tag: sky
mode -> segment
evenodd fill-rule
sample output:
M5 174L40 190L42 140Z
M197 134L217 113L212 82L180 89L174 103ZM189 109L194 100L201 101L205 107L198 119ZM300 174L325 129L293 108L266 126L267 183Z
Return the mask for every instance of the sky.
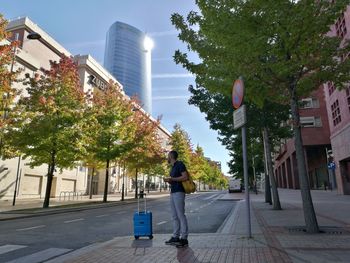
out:
M152 51L152 117L162 116L161 122L171 133L175 124L179 123L188 134L194 147L198 144L204 149L205 156L222 163L222 172L228 174L228 165L229 157L228 152L217 139L218 135L216 131L211 130L204 114L196 107L187 103L191 94L188 90L188 85L195 85L195 78L184 69L173 61L174 50L186 51L186 45L177 38L178 33L170 20L171 14L178 13L186 17L191 10L198 10L194 0L49 0L0 0L0 11L6 19L11 20L20 17L27 16L52 37L74 55L81 54L81 55L90 54L103 66L106 32L115 21L120 21L135 27L149 35L154 40L154 47ZM191 59L199 61L195 54L189 54Z

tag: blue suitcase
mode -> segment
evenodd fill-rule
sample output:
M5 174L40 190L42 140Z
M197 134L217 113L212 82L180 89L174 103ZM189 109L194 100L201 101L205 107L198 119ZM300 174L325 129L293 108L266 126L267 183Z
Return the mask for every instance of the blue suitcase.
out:
M134 213L133 219L134 227L134 235L135 239L140 239L138 238L142 236L146 236L151 239L153 238L152 223L152 212L146 210L146 198L144 198L145 203L145 207L144 211L140 211L139 198L138 199L138 211ZM145 196L145 194L142 195Z

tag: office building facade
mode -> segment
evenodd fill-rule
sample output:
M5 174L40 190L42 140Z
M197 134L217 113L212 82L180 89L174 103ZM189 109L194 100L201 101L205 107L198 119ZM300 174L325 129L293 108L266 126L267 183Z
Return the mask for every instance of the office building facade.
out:
M136 95L140 101L141 106L148 113L152 114L151 85L151 49L145 46L146 35L141 31L136 28L124 23L118 21L112 24L107 33L106 40L104 62L104 67L122 84L126 94L131 97Z
M58 62L63 54L73 58L77 65L81 86L84 92L93 94L94 89L98 89L103 90L111 79L123 91L123 86L102 66L90 55L78 55L74 56L47 33L27 17L23 17L12 21L8 25L6 30L13 34L8 41L18 40L19 44L14 62L14 70L22 69L19 78L24 78L26 73L33 77L36 73L42 74L42 69L46 70L50 70L50 60ZM0 186L0 199L5 200L13 199L16 186L16 197L21 199L36 198L44 198L47 181L47 166L43 165L34 167L30 167L29 162L29 158L24 159L20 155L19 157L5 160L0 160L0 177L2 178ZM74 195L83 195L92 192L92 194L102 194L104 190L105 178L105 169L94 171L94 176L92 176L92 169L84 166L83 162L81 161L76 163L76 167L69 169L57 170L54 175L51 192L51 197L61 197L65 199ZM117 193L121 191L122 179L119 165L111 168L110 173L109 186L108 193ZM158 125L158 135L161 140L164 149L169 150L169 141L171 134L162 125ZM126 192L133 190L133 180L126 171L126 175L124 179ZM42 37L38 40L31 40L27 38L27 35L34 32L39 33ZM18 89L24 91L25 89L22 82L16 82L12 84ZM158 186L163 181L157 177L152 177L153 182Z

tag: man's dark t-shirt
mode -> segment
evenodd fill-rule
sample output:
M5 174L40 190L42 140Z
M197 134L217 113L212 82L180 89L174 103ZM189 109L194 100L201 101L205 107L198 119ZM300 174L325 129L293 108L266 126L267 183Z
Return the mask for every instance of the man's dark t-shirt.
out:
M183 162L179 161L176 161L171 169L170 174L171 177L178 177L182 176L181 172L187 171L185 166ZM185 192L181 182L171 182L171 193L180 192Z

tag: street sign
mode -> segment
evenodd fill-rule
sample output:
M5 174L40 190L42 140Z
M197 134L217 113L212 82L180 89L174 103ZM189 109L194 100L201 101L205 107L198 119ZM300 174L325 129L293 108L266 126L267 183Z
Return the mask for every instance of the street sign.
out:
M246 123L246 107L247 106L243 105L242 106L234 111L233 114L234 129L237 129L245 125Z
M240 107L243 101L244 93L244 87L243 80L240 78L235 81L232 90L232 103L234 108L237 109Z
M336 168L335 162L331 161L333 162L328 163L328 169L331 170L335 170Z
M243 166L244 177L245 193L245 199L247 216L246 219L248 220L247 225L248 238L252 237L251 232L251 228L250 205L249 193L248 176L248 163L247 158L246 135L246 126L245 128L246 120L246 106L242 105L243 101L244 93L244 87L243 80L241 77L235 81L232 90L232 102L233 106L236 110L233 113L233 119L234 129L238 129L238 128L242 127L242 144Z

